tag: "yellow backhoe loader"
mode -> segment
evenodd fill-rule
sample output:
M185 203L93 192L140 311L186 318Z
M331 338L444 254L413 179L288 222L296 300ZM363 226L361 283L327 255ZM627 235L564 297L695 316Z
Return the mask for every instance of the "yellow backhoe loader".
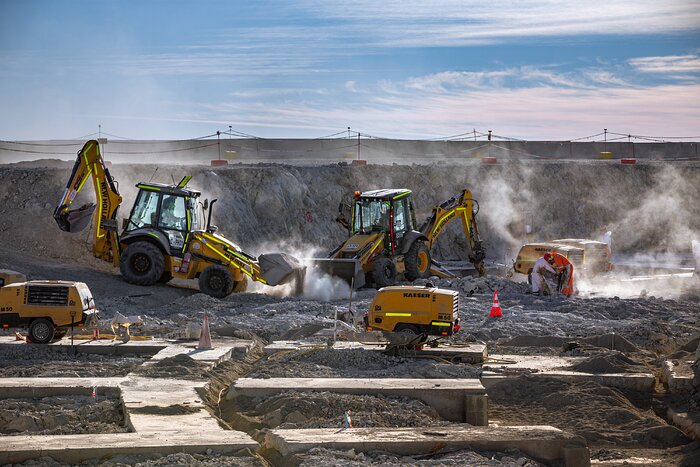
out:
M341 203L336 221L348 229L350 237L324 259L313 259L312 264L330 275L341 277L356 288L369 284L378 288L396 284L401 276L410 281L435 275L441 277L455 277L431 257L431 248L447 224L456 219L461 221L468 244L468 256L480 275L485 275L485 249L479 236L476 218L478 211L478 203L466 189L432 209L432 213L420 227L416 228L417 224L410 189L381 189L364 192L356 192L350 209L351 219L347 219L345 205Z
M69 180L53 215L60 229L67 232L84 231L92 217L94 238L93 255L118 267L126 281L138 285L150 285L167 282L174 278L185 279L198 279L200 290L209 295L220 298L246 289L248 278L272 286L293 282L297 292L303 286L305 268L294 257L281 253L266 254L255 257L245 253L235 244L217 232L216 226L211 225L213 205L217 200L199 202L200 192L186 187L192 176L186 176L176 185L153 183L137 183L139 191L129 216L122 224L123 232L118 235L117 212L122 200L117 186L102 158L98 142L91 139L79 152ZM97 201L72 210L70 206L88 178L92 178ZM204 225L206 209L208 216Z

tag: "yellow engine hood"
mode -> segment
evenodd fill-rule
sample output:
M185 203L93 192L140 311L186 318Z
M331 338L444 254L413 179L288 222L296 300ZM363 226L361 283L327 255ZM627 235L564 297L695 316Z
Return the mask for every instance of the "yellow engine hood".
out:
M345 256L349 254L355 255L364 250L368 245L376 243L384 237L384 234L380 233L374 233L370 234L356 234L349 238L343 245L339 252Z

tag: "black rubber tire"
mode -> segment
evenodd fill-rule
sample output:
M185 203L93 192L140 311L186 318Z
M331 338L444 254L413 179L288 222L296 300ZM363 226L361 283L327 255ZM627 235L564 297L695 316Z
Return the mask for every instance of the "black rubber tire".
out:
M430 276L431 255L429 249L422 240L415 240L404 257L405 269L406 267L405 276L407 280L412 281L422 278L426 278Z
M120 259L120 271L126 281L133 284L146 286L156 284L163 277L165 261L162 253L157 246L145 241L139 241L127 246Z
M50 342L53 340L55 332L55 328L53 324L49 319L43 318L39 318L33 320L29 326L28 334L31 341L38 344L45 344Z
M248 279L249 278L245 277L240 281L234 281L233 290L234 293L241 293L246 291L247 289L248 283Z
M228 268L222 266L214 265L205 269L201 274L199 278L199 285L200 291L208 295L218 298L223 298L231 294L234 288L234 283L232 275Z
M419 336L421 333L415 325L408 324L402 323L403 324L399 324L395 327L394 332L412 335Z
M397 275L396 268L393 262L387 258L380 258L375 260L372 266L372 277L375 287L380 288L395 285L397 281Z

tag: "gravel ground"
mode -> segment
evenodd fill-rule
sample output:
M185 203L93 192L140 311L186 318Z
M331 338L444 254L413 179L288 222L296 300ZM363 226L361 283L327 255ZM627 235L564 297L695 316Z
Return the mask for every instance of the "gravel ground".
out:
M210 197L220 197L215 214L217 226L252 254L283 250L303 258L336 246L346 233L332 221L338 200L354 190L394 186L413 187L420 220L434 203L450 197L467 185L480 200L480 233L487 242L489 259L509 262L522 238L523 212L529 212L539 238L586 237L606 223L613 231L613 250L631 255L642 249L651 254L689 250L690 239L700 231L699 197L700 164L685 167L657 166L620 167L555 163L546 166L560 175L544 188L539 182L540 169L515 164L496 167L405 166L360 168L264 166L215 171L202 167L193 170L195 186L208 186ZM0 224L0 267L22 271L31 278L86 281L106 322L117 313L143 315L146 324L131 331L161 337L181 337L194 334L205 312L209 315L213 336L254 336L260 343L283 338L325 343L335 314L348 315L347 289L322 277L308 276L305 297L284 297L285 290L254 285L249 292L218 300L197 292L196 283L182 282L145 287L125 283L116 270L90 256L85 234L71 235L58 231L51 215L71 168L44 167L39 161L28 166L1 166L0 215L13 216L21 209L21 222ZM493 278L431 279L436 285L460 291L462 328L452 343L485 342L491 353L505 349L544 355L564 354L563 343L580 343L576 355L588 357L581 367L592 371L652 369L700 334L700 279L634 279L615 272L590 283L579 283L580 294L573 298L532 296L522 278ZM330 394L314 400L318 412L309 411L306 397L288 394L275 400L276 410L253 406L248 414L218 405L217 394L240 376L342 376L349 377L404 376L430 378L479 376L479 367L386 356L378 352L319 349L265 359L260 352L246 361L229 363L208 374L187 361L171 361L147 369L151 375L212 378L206 403L213 412L234 423L247 416L253 434L268 421L303 425L336 424L348 406L357 411L357 423L414 423L415 400L357 400ZM491 418L503 424L546 423L584 435L594 445L595 458L610 465L629 457L663 460L662 465L678 465L691 458L697 446L689 443L662 419L663 397L656 402L595 385L548 382L537 384L525 378L503 383L493 389ZM121 376L139 368L144 361L137 358L50 354L35 346L18 346L10 352L0 347L1 376ZM349 454L314 450L304 465L397 465L420 462L429 465L491 465L495 462L534 466L519 453L455 453L437 458L403 459L381 453ZM106 465L260 465L254 457L230 458L178 454L153 458L131 456ZM462 233L450 226L436 246L436 257L464 260ZM136 194L132 184L147 170L140 166L114 166L128 207ZM353 295L353 315L359 319L376 292L363 289ZM504 317L487 317L497 289ZM175 178L191 168L178 167ZM361 412L364 404L377 410ZM431 425L444 422L430 417ZM79 412L77 405L65 412Z

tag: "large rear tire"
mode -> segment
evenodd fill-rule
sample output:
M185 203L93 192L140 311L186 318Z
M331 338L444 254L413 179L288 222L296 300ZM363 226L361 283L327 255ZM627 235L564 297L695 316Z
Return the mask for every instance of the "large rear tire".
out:
M213 265L205 269L201 274L199 278L199 287L202 292L208 295L218 298L223 298L231 294L234 288L234 282L231 272L223 266Z
M404 258L406 270L405 275L407 280L412 281L421 278L426 278L430 276L431 255L429 249L422 240L416 240L410 247Z
M28 334L32 342L40 344L45 344L50 342L54 338L55 328L53 324L49 319L43 318L39 318L34 320L33 320L29 326Z
M162 252L154 245L145 241L139 241L127 246L120 259L120 270L126 281L133 284L146 286L156 284L163 277L165 261Z
M395 265L389 258L380 258L375 260L372 267L372 276L374 284L378 288L395 285L397 281L397 274Z

